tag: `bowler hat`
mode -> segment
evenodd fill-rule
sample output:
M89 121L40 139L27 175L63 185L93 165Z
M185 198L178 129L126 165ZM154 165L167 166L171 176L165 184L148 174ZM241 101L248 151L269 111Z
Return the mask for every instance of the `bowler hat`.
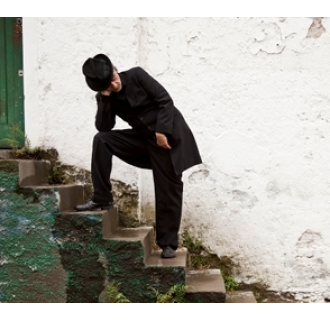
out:
M85 62L82 67L82 71L85 76L86 84L94 91L102 91L108 88L111 82L113 73L113 68L112 64L110 60L106 55L102 54L97 54L92 58L88 58Z

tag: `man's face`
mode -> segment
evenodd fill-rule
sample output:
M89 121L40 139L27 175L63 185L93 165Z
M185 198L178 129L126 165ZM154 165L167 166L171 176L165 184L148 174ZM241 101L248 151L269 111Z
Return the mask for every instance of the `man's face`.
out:
M109 90L115 92L119 92L121 90L122 86L120 78L117 71L114 70L112 80L108 89Z

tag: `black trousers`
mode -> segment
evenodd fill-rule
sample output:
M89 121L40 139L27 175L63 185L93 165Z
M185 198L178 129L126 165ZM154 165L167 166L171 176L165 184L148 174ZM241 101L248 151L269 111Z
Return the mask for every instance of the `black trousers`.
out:
M183 189L182 174L176 176L170 156L169 150L159 147L156 143L154 136L151 132L140 132L130 129L101 132L95 135L93 142L91 169L94 192L92 200L95 202L107 202L113 200L111 192L112 190L110 179L112 168L112 156L114 155L129 164L138 167L152 170L155 190L155 201L156 241L159 247L163 248L167 246L177 249L178 245L178 233L180 226L182 211L182 199Z

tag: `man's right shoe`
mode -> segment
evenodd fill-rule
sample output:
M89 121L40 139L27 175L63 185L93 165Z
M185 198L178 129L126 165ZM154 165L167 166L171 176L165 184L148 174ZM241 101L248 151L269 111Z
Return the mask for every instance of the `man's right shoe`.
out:
M163 247L162 255L161 253L161 258L167 259L176 257L176 254L174 249L168 246L164 248Z
M112 202L108 202L96 203L91 200L90 200L84 204L78 205L76 205L74 209L77 211L92 211L100 209L101 210L110 210L113 208L113 204Z

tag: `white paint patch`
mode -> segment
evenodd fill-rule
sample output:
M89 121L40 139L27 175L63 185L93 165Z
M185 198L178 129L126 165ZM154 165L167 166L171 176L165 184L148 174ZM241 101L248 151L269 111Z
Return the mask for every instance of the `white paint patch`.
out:
M242 134L238 132L231 131L223 134L214 142L217 147L211 156L215 166L224 173L231 176L235 176L239 177L247 171L252 171L260 173L264 170L268 163L268 151L259 146L254 138Z

